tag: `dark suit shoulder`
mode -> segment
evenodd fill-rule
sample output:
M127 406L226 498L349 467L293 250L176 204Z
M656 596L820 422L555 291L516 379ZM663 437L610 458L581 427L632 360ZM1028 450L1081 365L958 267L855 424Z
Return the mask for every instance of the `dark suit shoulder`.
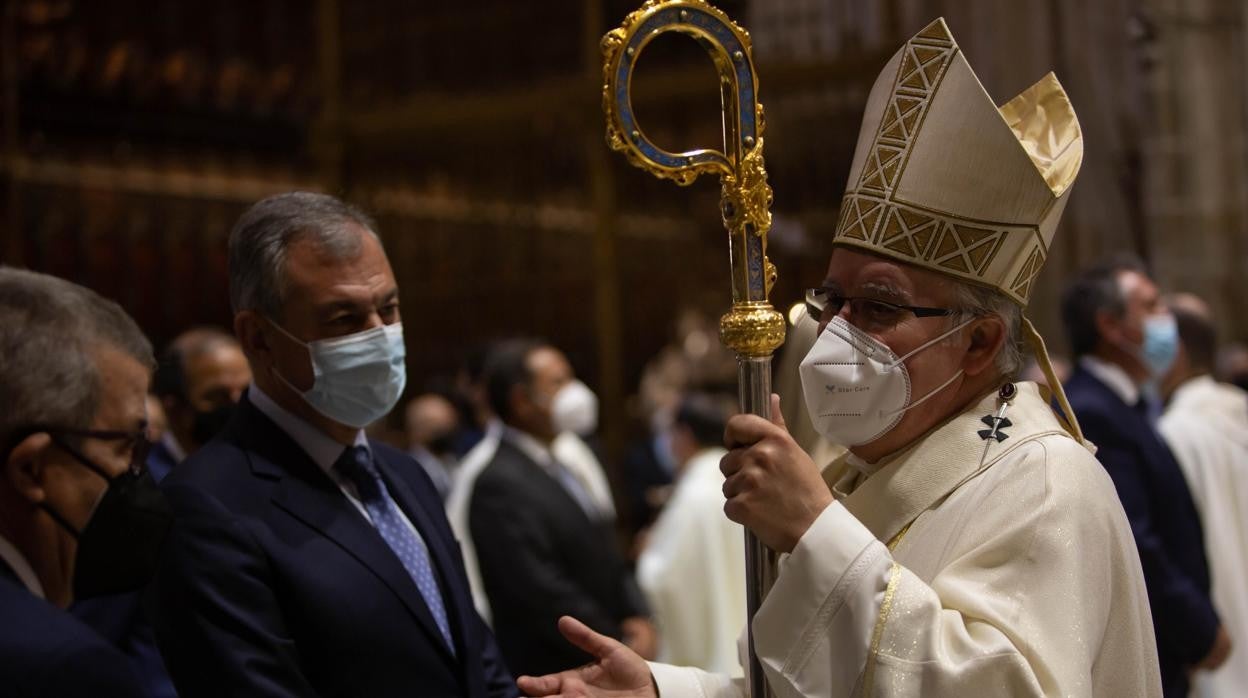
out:
M248 462L252 455L236 444L219 440L206 445L178 466L162 483L162 487L177 508L186 490L194 490L215 500L232 511L241 512L267 507L270 497L271 482L255 477Z
M140 695L141 690L126 658L81 621L7 580L0 581L0 641L0 686L4 686L5 695L20 698L27 696L88 697L126 697Z
M1084 431L1099 435L1102 439L1112 435L1125 435L1131 432L1132 419L1126 418L1131 412L1132 408L1126 405L1111 389L1089 373L1080 368L1076 370L1064 387L1068 400Z
M1081 368L1076 368L1067 382L1063 386L1072 407L1096 410L1105 410L1117 407L1126 408L1125 403L1107 386L1087 371Z
M534 461L513 445L502 440L493 457L480 474L476 482L476 487L490 489L498 487L507 488L530 483L535 469L541 468Z
M247 469L247 453L239 444L216 439L192 454L169 475L166 482L192 484L207 488L212 488L235 478Z

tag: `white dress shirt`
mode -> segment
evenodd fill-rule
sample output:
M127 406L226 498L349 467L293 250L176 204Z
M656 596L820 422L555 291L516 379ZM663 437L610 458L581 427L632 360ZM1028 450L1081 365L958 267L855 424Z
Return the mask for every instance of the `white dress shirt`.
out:
M32 594L40 598L46 598L40 581L28 561L16 547L4 537L0 535L0 559L14 571L20 580Z
M180 463L186 460L187 454L185 450L177 439L173 434L171 430L166 429L162 434L159 440L165 447L176 463Z
M492 614L482 578L470 530L469 518L471 499L476 480L494 458L503 430L503 422L495 417L487 423L483 437L461 460L459 471L446 502L447 515L459 543L474 602L479 614L489 625L492 621Z
M1104 384L1129 406L1134 406L1140 398L1140 389L1126 371L1116 364L1110 363L1091 355L1084 355L1078 360L1081 366Z
M370 525L375 525L360 499L354 483L339 473L334 466L346 447L306 421L277 404L253 383L249 388L248 398L256 408L272 420L305 451L315 464L335 482L346 498ZM424 539L395 501L395 508L402 522L423 546ZM362 429L357 431L354 441L354 446L362 446L371 454L371 448Z

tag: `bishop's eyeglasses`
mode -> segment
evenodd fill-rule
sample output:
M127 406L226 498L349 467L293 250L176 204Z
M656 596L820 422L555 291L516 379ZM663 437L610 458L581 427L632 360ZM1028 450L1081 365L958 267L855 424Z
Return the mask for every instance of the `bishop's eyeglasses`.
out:
M876 327L890 327L904 320L909 313L919 318L952 315L957 311L950 309L904 305L885 301L877 298L844 296L838 291L825 287L807 289L805 299L805 305L809 316L817 322L828 322L838 315L848 303L851 314L860 324Z

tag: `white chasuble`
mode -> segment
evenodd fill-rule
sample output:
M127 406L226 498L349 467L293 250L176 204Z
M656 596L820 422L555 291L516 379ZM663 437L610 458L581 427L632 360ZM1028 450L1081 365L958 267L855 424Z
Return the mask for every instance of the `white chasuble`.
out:
M995 393L940 426L865 476L840 459L825 474L837 499L819 517L781 564L780 576L753 622L756 649L776 696L1161 696L1153 628L1141 569L1132 534L1111 480L1092 454L1063 430L1034 383L1021 383L995 437L983 419L999 412ZM745 683L693 669L654 664L652 670L663 698L743 696Z
M1200 514L1211 575L1214 605L1235 646L1227 661L1215 671L1198 671L1193 676L1191 695L1195 698L1241 698L1248 695L1248 622L1248 587L1244 582L1248 567L1248 393L1232 385L1217 383L1207 375L1188 380L1176 389L1158 426L1182 469L1194 501Z
M724 516L723 476L719 462L726 452L722 447L701 450L687 464L662 512L649 532L647 543L637 562L637 581L649 601L659 632L659 660L729 674L742 675L735 638L746 622L746 601L744 529Z

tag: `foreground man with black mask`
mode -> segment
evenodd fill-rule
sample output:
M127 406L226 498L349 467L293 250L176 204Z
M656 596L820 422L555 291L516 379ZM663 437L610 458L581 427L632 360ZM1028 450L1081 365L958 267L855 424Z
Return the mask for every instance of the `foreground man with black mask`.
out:
M1159 696L1160 676L1144 581L1127 518L1107 475L1082 441L1077 423L1060 421L1037 384L1012 382L1021 362L1019 345L1025 337L1056 386L1042 342L1023 314L1082 158L1082 139L1072 106L1052 74L998 109L979 83L943 21L938 19L909 41L887 64L870 95L825 281L806 298L819 324L818 339L800 367L811 422L827 439L850 450L822 473L789 435L773 397L774 422L747 414L731 418L726 431L725 512L783 556L777 581L752 622L754 649L777 696ZM719 698L744 695L745 684L706 671L647 664L620 644L565 616L559 625L569 639L598 659L581 669L519 682L530 695L597 695Z
M62 611L73 600L140 589L151 577L171 515L164 498L141 466L147 449L145 397L153 362L150 344L129 317L117 305L84 288L41 274L0 267L0 405L0 452L3 456L0 484L0 682L5 696L133 696L142 694L125 658L79 621Z

